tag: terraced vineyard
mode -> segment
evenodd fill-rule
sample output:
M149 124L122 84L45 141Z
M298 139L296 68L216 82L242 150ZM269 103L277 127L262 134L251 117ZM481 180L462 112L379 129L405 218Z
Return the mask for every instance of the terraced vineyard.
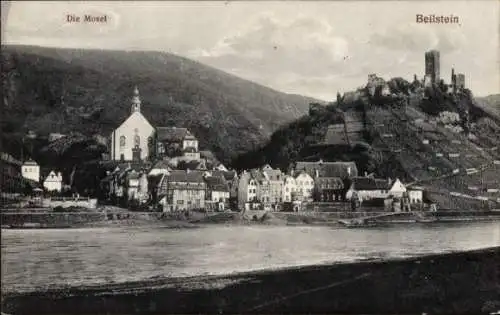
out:
M408 183L424 187L429 191L428 197L442 208L454 209L475 208L500 208L500 182L500 165L494 162L499 160L500 156L498 149L500 138L497 134L491 133L472 134L471 139L465 135L456 133L436 123L414 108L386 108L374 107L367 110L367 122L368 130L374 139L372 146L387 158L391 156L399 162L405 174L399 176Z

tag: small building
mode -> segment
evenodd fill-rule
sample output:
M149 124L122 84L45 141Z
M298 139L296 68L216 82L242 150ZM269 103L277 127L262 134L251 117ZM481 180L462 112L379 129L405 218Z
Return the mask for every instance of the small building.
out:
M205 175L206 189L206 202L212 205L212 209L219 211L224 211L227 203L228 205L230 194L228 185L222 174L218 173L213 174L210 172L206 172Z
M48 191L50 191L61 192L62 188L62 181L63 181L61 172L57 172L57 173L53 170L51 170L45 179L43 183L44 188Z
M296 196L297 200L302 201L312 201L313 197L313 192L315 185L315 183L314 178L305 171L299 171L295 178L296 188Z
M355 192L360 200L368 200L376 198L382 198L384 199L390 196L401 198L406 191L407 191L405 187L398 178L393 181L390 179L380 179L365 177L354 177L350 187L346 194L346 199L351 199Z
M205 202L206 184L203 177L203 172L199 171L181 170L174 170L170 172L170 174L165 176L166 180L163 180L158 194L161 196L160 203L164 205L164 211L172 210L177 211L193 209L201 209L205 208Z
M294 177L289 175L285 175L284 179L283 192L283 196L282 198L284 202L289 202L289 203L295 200L297 187L296 181Z
M423 201L423 191L421 190L417 190L413 189L407 191L408 195L409 202L413 204L418 203L422 203Z
M21 167L21 171L22 177L36 182L40 182L40 167L34 160L30 159L23 163Z

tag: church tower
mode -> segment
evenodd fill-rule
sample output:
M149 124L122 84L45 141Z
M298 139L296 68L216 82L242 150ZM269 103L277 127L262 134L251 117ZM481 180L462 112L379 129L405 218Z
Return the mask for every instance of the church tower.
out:
M134 92L132 99L131 114L135 113L136 112L140 112L141 102L138 89L135 85Z

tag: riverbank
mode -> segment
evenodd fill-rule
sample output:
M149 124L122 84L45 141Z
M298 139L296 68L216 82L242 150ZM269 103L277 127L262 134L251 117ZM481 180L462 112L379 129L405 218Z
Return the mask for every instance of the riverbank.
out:
M193 211L182 213L141 212L125 211L87 211L65 212L11 212L1 213L2 228L24 229L57 228L107 227L120 226L157 225L175 228L193 228L208 224L245 225L260 224L281 226L288 225L334 226L338 227L343 226L339 221L362 218L367 218L371 222L383 225L400 224L411 224L415 223L423 224L463 222L494 221L500 221L500 211L445 211L418 213L406 212L399 213L383 212L274 212L263 211L225 212L205 213Z
M109 314L198 313L261 313L274 314L297 313L339 313L392 314L396 313L431 314L487 314L500 310L500 290L498 286L498 262L500 258L500 247L488 249L389 261L369 261L357 263L312 266L242 273L224 276L202 276L160 279L113 285L57 289L21 294L2 292L2 311L11 314L88 314L105 313Z

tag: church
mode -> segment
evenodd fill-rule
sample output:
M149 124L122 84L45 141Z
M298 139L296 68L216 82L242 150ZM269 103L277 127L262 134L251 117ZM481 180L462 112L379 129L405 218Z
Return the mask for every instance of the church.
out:
M141 112L141 102L138 89L136 86L134 90L131 105L131 114L119 127L112 132L110 142L110 156L111 160L127 161L142 161L150 159L154 157L159 157L164 153L166 153L164 148L172 142L179 143L181 148L194 150L198 153L198 141L186 128L166 127L153 127L149 121L145 118Z

